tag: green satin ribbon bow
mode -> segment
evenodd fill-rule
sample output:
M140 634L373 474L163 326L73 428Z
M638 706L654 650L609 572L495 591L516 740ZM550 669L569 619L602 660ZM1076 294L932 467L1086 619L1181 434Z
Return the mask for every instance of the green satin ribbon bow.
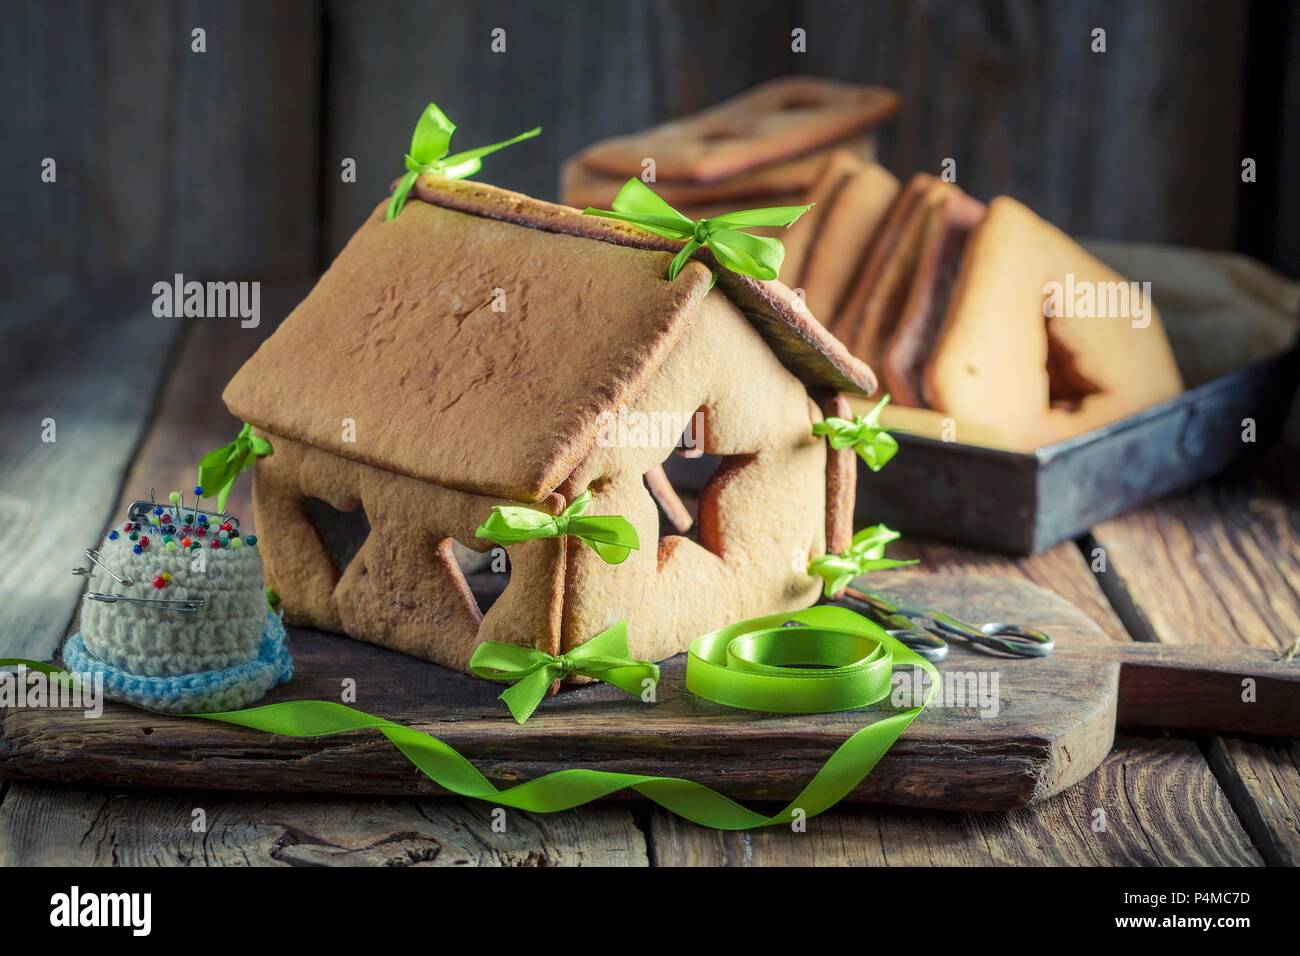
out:
M657 684L661 672L655 663L631 659L628 646L626 622L621 621L563 655L554 655L532 648L491 641L479 645L469 663L474 675L488 680L513 683L501 696L518 724L522 724L532 715L553 682L577 674L615 685L630 695L640 696L647 678Z
M203 489L202 497L217 497L217 508L224 513L227 501L239 473L253 466L255 459L273 454L273 447L267 439L252 434L252 425L245 422L235 440L204 455L198 464L197 484Z
M428 734L331 701L311 700L280 702L233 712L185 715L294 738L317 738L360 730L378 730L433 782L452 794L538 814L567 810L630 788L675 814L702 826L734 831L789 824L801 815L805 820L825 811L852 792L935 695L939 683L936 668L867 619L843 607L821 606L789 614L773 615L733 625L695 639L687 660L687 686L725 705L760 711L772 706L783 712L831 711L885 703L891 684L884 676L896 667L919 667L930 677L930 686L921 705L875 711L880 715L845 740L788 806L769 816L749 809L699 782L679 778L575 768L558 771L500 790L449 744ZM50 672L68 673L44 664L19 660L0 660L0 665L23 664ZM786 691L775 685L782 681L794 681ZM799 626L782 627L789 620Z
M482 166L481 157L540 134L542 127L537 127L504 141L448 155L451 138L457 127L435 103L428 103L418 122L412 136L410 150L405 157L406 172L397 185L387 209L386 220L393 220L403 208L410 192L420 175L427 173L433 173L452 179L462 179L478 173Z
M815 435L827 437L831 447L837 451L851 446L865 464L874 472L880 471L898 452L899 446L897 441L879 421L881 413L891 399L887 393L871 410L866 416L857 416L851 420L832 416L814 425L811 432Z
M812 560L808 566L808 573L825 579L824 596L830 598L850 584L853 579L869 571L888 569L917 564L918 560L897 560L884 558L886 545L902 537L900 533L881 524L864 528L855 534L849 548L839 554L826 554Z
M476 537L506 546L523 541L570 535L585 541L607 564L621 564L633 549L639 549L639 538L633 525L623 516L583 516L592 499L590 489L583 491L560 515L552 516L535 509L517 506L494 506L492 515L475 530Z
M777 278L784 256L784 246L775 238L753 236L739 230L758 227L785 227L794 223L813 204L763 208L726 213L720 216L693 221L676 210L636 177L628 180L614 199L611 212L588 207L584 214L627 221L661 237L686 241L671 263L668 274L669 281L674 281L693 252L706 245L721 265L734 272L767 280Z

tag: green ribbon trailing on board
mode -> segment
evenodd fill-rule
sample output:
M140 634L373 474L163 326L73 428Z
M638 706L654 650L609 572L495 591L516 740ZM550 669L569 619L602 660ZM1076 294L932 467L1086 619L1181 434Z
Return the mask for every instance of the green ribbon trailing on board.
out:
M790 804L770 817L749 809L702 784L681 778L580 769L559 770L503 790L495 786L451 746L428 734L331 701L310 700L281 702L230 712L191 716L284 736L310 739L360 730L378 730L433 782L453 794L534 813L565 811L628 788L696 824L723 830L741 830L789 824L801 815L808 819L836 804L858 785L936 694L939 679L935 667L862 616L842 607L822 606L796 612L760 617L707 634L693 641L687 663L687 687L712 701L749 710L803 713L852 709L886 703L890 694L892 669L897 666L922 667L931 684L921 705L879 711L880 716L846 739ZM68 673L50 665L10 659L0 665L23 664L46 673Z
M706 245L720 264L731 271L765 280L777 279L784 256L784 246L775 238L753 236L739 230L760 227L785 227L794 223L812 204L743 210L694 221L680 213L655 193L639 179L634 177L628 180L616 196L609 211L587 207L584 214L626 221L662 237L686 242L671 262L668 274L669 281L674 281L694 251Z
M584 491L558 515L553 516L532 508L517 506L493 506L492 515L475 530L476 537L506 546L525 541L569 535L584 540L607 564L619 564L626 560L631 550L639 549L639 540L635 527L623 516L586 516L584 512L593 500L589 489Z
M500 695L517 722L522 725L533 713L554 681L576 674L614 685L634 696L641 695L646 679L657 685L660 674L659 666L651 662L632 659L628 647L626 622L621 621L565 654L553 655L535 648L490 641L480 644L470 660L470 669L478 677L514 685Z
M391 221L401 212L414 185L420 175L428 173L437 174L450 179L462 179L478 173L482 166L482 157L540 134L542 127L536 127L507 140L449 155L450 140L457 127L435 103L428 103L414 130L409 151L405 157L405 172L394 191L387 208L386 219Z
M202 497L217 497L217 509L224 513L227 501L239 473L253 466L256 459L273 453L273 447L267 439L253 434L251 424L245 422L235 440L204 455L198 464L197 485L202 488Z
M897 441L879 421L882 411L891 399L887 393L866 416L857 416L851 420L831 416L813 426L812 433L818 436L826 436L831 447L837 450L852 447L865 464L874 472L880 471L898 452L899 446Z
M854 578L873 570L882 570L917 564L917 560L897 560L884 557L886 546L901 537L901 533L890 529L884 523L864 528L855 534L848 549L838 554L828 553L812 560L807 567L808 574L824 578L824 596L830 598L850 584Z

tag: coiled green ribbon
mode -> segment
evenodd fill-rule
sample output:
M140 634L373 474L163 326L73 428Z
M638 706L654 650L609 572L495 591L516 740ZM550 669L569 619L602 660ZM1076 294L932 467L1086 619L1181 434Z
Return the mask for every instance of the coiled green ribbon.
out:
M760 227L785 227L794 223L812 204L743 210L694 221L680 213L636 177L627 181L616 196L609 211L587 207L584 214L626 221L657 235L670 239L685 240L685 244L670 263L668 281L674 281L693 252L707 245L719 263L731 271L767 280L776 279L785 255L783 244L775 238L753 236L739 230Z
M197 485L203 489L202 497L216 496L218 509L224 513L227 501L239 473L253 466L256 459L273 453L273 447L268 440L252 433L252 425L245 422L235 440L204 455L200 461L197 472Z
M569 535L584 540L607 564L621 564L633 549L639 549L639 540L635 527L623 516L585 516L584 512L593 499L589 489L584 491L559 515L553 516L532 508L517 506L493 506L492 515L475 530L476 537L506 546L524 541Z
M493 681L513 683L500 696L518 723L522 724L532 715L553 682L577 674L614 685L634 696L640 695L647 679L657 684L661 672L657 664L632 659L628 648L626 622L620 621L567 653L557 656L534 648L491 641L479 645L470 661L471 671L478 677Z
M884 699L890 690L894 657L890 647L876 635L858 627L809 627L795 615L775 615L720 629L695 641L689 651L686 685L690 691L709 700L735 708L780 713L819 713L864 708Z
M831 416L813 426L812 433L818 436L826 436L831 447L836 450L851 447L873 472L878 472L898 453L899 446L897 441L879 421L882 411L891 399L887 393L866 416L856 416L851 420Z
M840 710L883 703L891 690L886 674L896 666L921 667L931 679L923 704L885 712L844 741L793 801L770 817L749 809L702 784L680 778L580 769L559 770L506 789L499 789L451 746L428 734L331 701L309 700L270 704L239 711L191 716L295 738L314 738L361 730L378 730L433 782L453 794L530 812L546 813L570 809L629 788L677 815L701 825L723 830L742 830L788 824L801 814L807 819L835 805L861 782L938 691L936 668L863 617L843 607L823 606L786 614L766 616L706 634L692 643L687 669L687 687L728 706L799 713ZM22 664L47 673L68 673L47 664L9 658L0 665ZM782 691L779 681L794 681ZM800 662L796 668L781 662Z
M824 578L824 596L830 598L850 584L854 578L873 570L882 570L917 564L918 560L897 560L884 557L886 546L901 537L901 533L890 529L884 523L864 528L855 534L848 549L838 554L828 553L810 561L806 573Z

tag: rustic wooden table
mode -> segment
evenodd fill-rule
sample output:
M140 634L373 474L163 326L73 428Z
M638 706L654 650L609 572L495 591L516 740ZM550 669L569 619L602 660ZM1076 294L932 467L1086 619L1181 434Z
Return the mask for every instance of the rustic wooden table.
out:
M800 834L777 830L728 835L688 825L642 802L620 802L549 816L510 815L505 833L494 833L488 805L454 799L264 797L202 792L80 788L0 780L0 864L181 865L679 865L683 864L946 865L1295 865L1300 862L1300 743L1293 741L1122 735L1100 769L1081 784L1034 808L1005 814L966 814L852 806L825 813ZM187 486L198 454L229 439L233 423L219 401L221 386L273 324L242 330L235 320L203 319L183 323L154 318L138 284L89 296L71 284L51 279L0 305L0 322L10 334L0 362L9 397L0 415L0 483L5 488L0 536L0 654L50 658L75 618L82 583L67 571L87 537L141 491ZM1022 560L941 545L912 545L930 569L1026 578L1057 592L1087 612L1114 640L1288 648L1300 633L1300 449L1292 443L1271 450L1249 468L1103 524L1083 539ZM263 289L262 314L282 316L306 287L297 283ZM251 514L244 485L231 511ZM41 442L47 419L54 419L56 442ZM200 809L207 828L193 826Z

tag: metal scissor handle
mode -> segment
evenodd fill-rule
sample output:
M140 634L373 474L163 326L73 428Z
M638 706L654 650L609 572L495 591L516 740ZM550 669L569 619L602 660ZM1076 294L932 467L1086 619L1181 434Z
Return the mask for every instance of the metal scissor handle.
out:
M947 656L947 647L938 632L968 641L979 648L1018 657L1044 657L1054 650L1054 640L1043 631L1021 625L993 622L976 627L968 624L942 611L894 603L882 594L871 589L849 586L843 590L841 598L845 603L862 607L893 636L932 662L942 661ZM926 626L918 626L912 619L928 622Z
M1020 625L998 622L991 622L981 625L980 630L986 639L1010 653L1028 657L1046 657L1054 650L1054 638L1040 630Z
M900 613L888 602L874 592L860 591L852 587L845 589L839 602L856 610L866 609L869 615L891 636L930 662L939 663L946 659L949 650L947 642L937 635L917 626L910 618Z
M910 627L905 629L885 629L888 634L931 663L939 663L945 660L948 655L949 647L948 643L940 637L921 628Z
M999 622L992 622L975 627L941 611L926 609L916 611L918 615L929 619L939 630L964 639L983 648L1019 657L1045 657L1054 650L1054 640L1043 631L1015 624ZM913 609L908 608L906 613L911 613Z

